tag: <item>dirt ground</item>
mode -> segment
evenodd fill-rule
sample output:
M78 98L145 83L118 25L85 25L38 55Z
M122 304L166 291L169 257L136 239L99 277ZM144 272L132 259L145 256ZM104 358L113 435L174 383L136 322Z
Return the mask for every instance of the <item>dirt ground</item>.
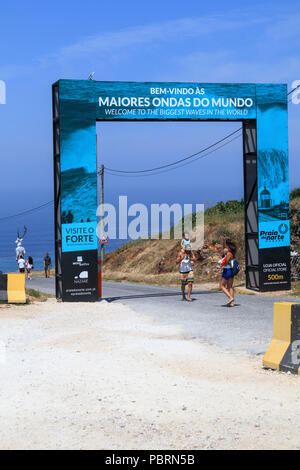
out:
M223 350L184 335L178 326L164 325L123 305L104 302L97 304L62 304L50 299L43 303L0 309L0 367L1 379L0 402L0 449L300 449L300 377L263 370L261 357Z

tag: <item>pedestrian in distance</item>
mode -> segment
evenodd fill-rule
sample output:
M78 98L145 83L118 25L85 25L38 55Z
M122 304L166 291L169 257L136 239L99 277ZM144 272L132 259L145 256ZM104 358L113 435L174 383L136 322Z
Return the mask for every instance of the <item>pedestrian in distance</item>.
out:
M180 271L181 285L182 299L190 302L192 301L191 296L193 283L194 281L193 264L196 260L195 256L191 249L191 245L187 244L185 246L184 253L181 248L181 250L178 254L176 261L176 264L180 264ZM186 295L186 286L188 287L187 297Z
M30 256L29 255L26 263L27 280L28 278L31 282L32 276L32 271L34 268L33 262L33 258Z
M51 259L48 253L48 251L45 256L43 262L44 260L44 264L45 276L46 278L50 278L50 275L52 263Z
M21 273L25 273L25 269L26 263L23 256L20 256L20 257L17 262L18 262L18 266L20 274Z

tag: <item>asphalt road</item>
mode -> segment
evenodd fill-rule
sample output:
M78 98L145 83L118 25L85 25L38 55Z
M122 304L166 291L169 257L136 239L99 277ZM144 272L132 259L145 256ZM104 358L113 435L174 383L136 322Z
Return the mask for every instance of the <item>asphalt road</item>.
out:
M293 301L300 302L300 299L289 297L284 298L274 296L236 295L236 306L228 309L225 304L225 296L218 292L194 290L192 297L194 302L182 302L179 290L172 288L109 282L103 282L103 298L109 302L120 302L129 306L137 312L151 316L154 320L163 324L179 325L184 333L188 337L196 338L229 350L239 350L254 354L263 354L266 350L272 337L273 319L273 301ZM26 281L28 286L49 294L54 294L54 278L49 279L34 277L31 282Z

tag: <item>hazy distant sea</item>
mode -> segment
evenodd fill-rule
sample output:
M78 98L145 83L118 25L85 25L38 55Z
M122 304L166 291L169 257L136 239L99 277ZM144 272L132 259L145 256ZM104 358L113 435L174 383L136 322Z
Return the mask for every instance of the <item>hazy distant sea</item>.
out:
M53 207L51 206L40 210L33 214L18 218L0 222L0 271L5 272L12 272L17 271L18 267L15 258L15 254L17 231L18 227L22 233L25 224L28 230L24 238L23 242L26 252L26 257L29 255L33 257L34 265L35 270L43 270L43 258L48 251L54 265L55 261L54 248L54 224ZM130 239L110 239L108 245L105 245L105 252L114 251ZM162 229L160 222L160 230ZM150 210L148 206L149 214Z
M48 251L54 263L54 242L53 219L53 207L48 207L32 214L15 219L8 220L0 222L0 270L4 272L12 272L16 271L18 267L15 258L15 253L17 232L18 227L22 233L24 224L27 226L28 230L24 238L23 245L26 250L26 256L31 255L34 261L35 269L43 269L42 261L46 251Z
M16 246L15 242L18 228L22 231L25 224L28 229L23 244L26 250L26 256L30 255L33 257L35 270L43 270L43 258L48 251L52 259L53 265L55 261L54 250L54 213L53 206L49 206L28 215L7 220L0 220L0 270L4 272L12 272L17 271L17 264L15 258L15 250ZM150 214L150 203L160 203L165 202L172 205L176 200L182 204L191 202L204 203L206 207L216 202L211 195L211 200L208 200L209 195L207 191L202 191L195 187L194 193L188 190L183 196L176 189L163 191L163 189L150 191L137 194L133 184L128 193L128 205L138 202L141 202L147 206ZM123 240L116 239L109 242L105 247L106 252L114 251L129 240ZM112 203L117 209L118 198L118 194L107 191L108 195L106 201ZM14 210L5 209L2 204L0 217L8 214L17 212L15 208ZM239 189L235 191L231 191L233 198L240 198L239 193ZM28 203L28 209L34 207L34 202ZM212 189L210 194L214 194L214 189Z
M54 250L54 226L53 207L47 207L27 216L0 222L0 271L5 272L15 272L18 268L15 258L15 253L17 233L18 227L22 233L24 224L27 226L28 230L23 242L26 252L26 257L29 255L33 257L35 270L43 270L43 259L47 250L52 258L53 266L55 261ZM125 242L124 240L111 240L109 247L105 248L107 252L115 250Z

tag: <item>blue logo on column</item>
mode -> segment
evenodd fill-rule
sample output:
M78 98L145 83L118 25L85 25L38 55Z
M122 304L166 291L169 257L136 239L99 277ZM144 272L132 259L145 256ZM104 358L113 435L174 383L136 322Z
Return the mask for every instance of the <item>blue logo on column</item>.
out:
M290 246L290 228L289 221L280 222L271 221L273 222L263 222L259 223L259 248L273 248L286 246Z

